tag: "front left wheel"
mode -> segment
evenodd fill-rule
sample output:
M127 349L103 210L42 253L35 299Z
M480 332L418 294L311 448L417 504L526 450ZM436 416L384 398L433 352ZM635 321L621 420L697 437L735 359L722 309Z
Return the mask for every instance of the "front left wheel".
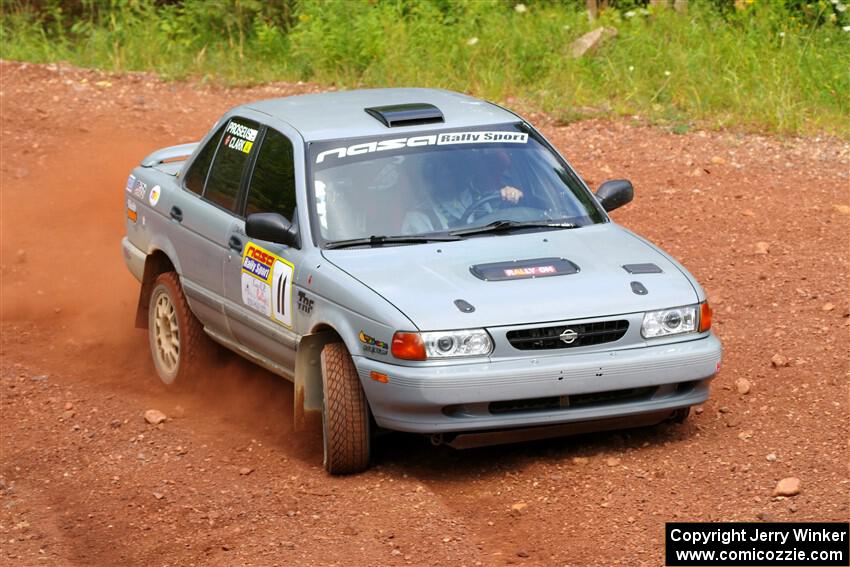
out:
M370 419L368 403L351 356L343 343L332 343L325 345L321 353L323 392L322 422L323 428L323 458L325 469L332 474L349 474L363 471L369 467L371 443Z
M204 332L203 327L191 311L179 283L179 278L175 272L168 272L159 275L154 284L150 297L148 317L149 342L153 360L157 373L164 384L170 387L184 386L190 382L202 366L204 356L208 353L209 340Z

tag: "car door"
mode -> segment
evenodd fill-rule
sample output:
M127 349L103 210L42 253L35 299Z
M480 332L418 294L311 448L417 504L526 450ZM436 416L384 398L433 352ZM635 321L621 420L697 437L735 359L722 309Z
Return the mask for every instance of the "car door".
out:
M241 254L231 249L224 263L225 291L225 310L229 326L237 340L245 347L290 370L294 369L297 342L295 305L293 298L303 254L299 248L248 238L245 233L244 220L240 219L233 227L229 239L243 244ZM296 146L292 143L297 134L290 131L289 136L272 127L266 127L263 131L252 170L248 176L247 191L244 201L244 217L257 213L278 213L296 224Z
M230 243L230 237L240 209L243 178L252 155L253 145L259 131L259 122L239 117L232 117L225 120L222 125L208 141L189 166L183 180L183 188L169 211L172 220L180 226L175 243L180 259L183 287L194 312L208 329L225 336L229 336L223 305L224 297L223 265Z

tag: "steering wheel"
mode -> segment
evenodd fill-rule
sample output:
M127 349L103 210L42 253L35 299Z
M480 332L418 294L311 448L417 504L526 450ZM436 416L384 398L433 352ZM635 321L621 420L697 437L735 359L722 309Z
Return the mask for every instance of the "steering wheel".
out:
M465 210L461 216L461 220L463 224L470 224L474 213L478 212L479 209L492 201L499 201L500 205L492 208L501 209L505 202L500 192L494 192L479 199L468 207Z

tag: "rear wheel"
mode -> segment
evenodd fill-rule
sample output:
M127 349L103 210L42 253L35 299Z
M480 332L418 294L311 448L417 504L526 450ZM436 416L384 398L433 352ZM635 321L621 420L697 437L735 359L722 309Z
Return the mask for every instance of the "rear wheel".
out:
M371 433L368 403L351 356L343 343L331 343L324 346L321 356L323 387L323 409L322 413L323 435L323 459L326 470L332 474L349 474L363 471L369 466Z
M149 342L156 371L163 383L170 387L185 386L199 370L204 355L209 349L209 341L204 332L201 324L190 310L179 283L179 278L175 272L168 272L159 275L155 281L150 297L148 317Z

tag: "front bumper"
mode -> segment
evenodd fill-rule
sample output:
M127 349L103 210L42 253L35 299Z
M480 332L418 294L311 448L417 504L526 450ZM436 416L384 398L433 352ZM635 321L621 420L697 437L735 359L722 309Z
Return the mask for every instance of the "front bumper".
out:
M417 433L442 433L526 427L598 420L667 412L704 402L708 396L708 383L717 371L721 358L721 343L713 334L687 342L595 353L538 356L506 361L457 364L448 366L402 366L383 363L356 355L354 360L376 422L384 428ZM389 376L387 384L375 381L369 377L372 370Z

